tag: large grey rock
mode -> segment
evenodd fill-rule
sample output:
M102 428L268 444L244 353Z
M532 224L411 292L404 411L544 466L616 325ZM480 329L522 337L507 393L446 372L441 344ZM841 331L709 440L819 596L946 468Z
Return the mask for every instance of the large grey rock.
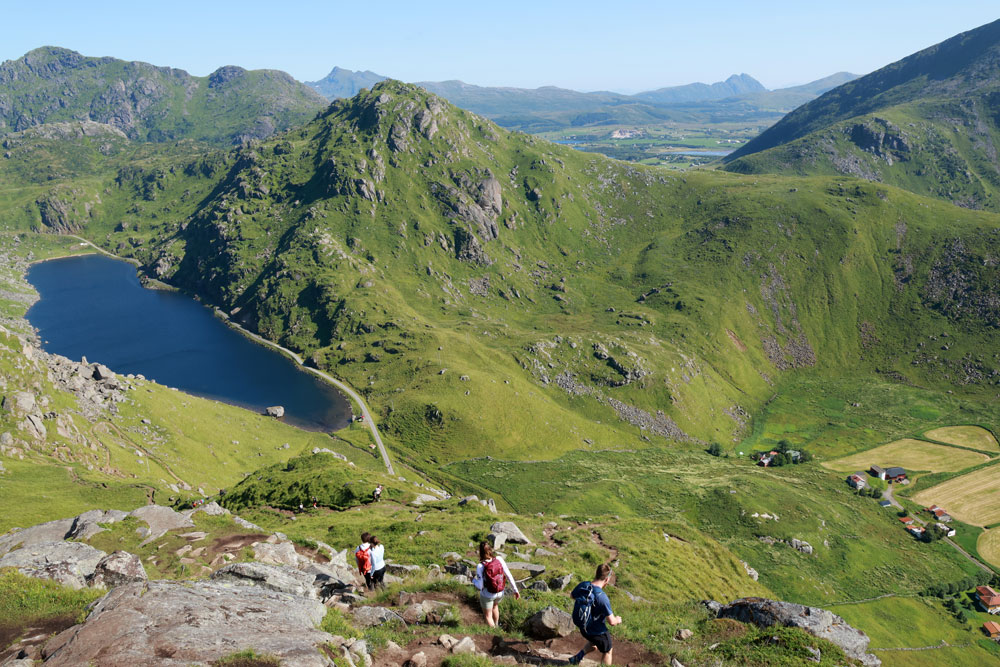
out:
M118 522L128 516L126 512L119 510L91 510L76 517L66 539L87 540L97 534L106 530L99 524L108 524Z
M99 601L85 623L75 626L53 638L43 652L47 664L56 667L84 665L155 665L165 667L187 667L192 664L207 664L231 653L250 648L259 653L275 655L285 667L326 667L329 663L316 647L334 640L333 636L316 629L327 611L323 603L256 587L233 586L211 581L185 582L154 581L127 585L114 589Z
M309 561L295 551L294 544L286 541L273 544L265 542L254 542L251 546L254 552L254 559L259 562L276 565L285 565L296 567Z
M550 583L550 587L556 590L562 591L566 589L573 580L573 575L568 574L558 577L554 578Z
M386 563L387 573L404 577L418 572L422 570L421 565L401 564L388 562Z
M101 587L112 588L123 585L144 581L148 578L140 558L133 554L123 551L116 551L101 559L97 564L93 574L88 583L94 587Z
M194 523L189 516L175 511L167 507L156 505L147 505L132 511L129 515L146 522L149 527L142 544L146 544L172 530L194 527Z
M51 521L24 529L17 529L0 537L0 556L16 548L47 542L59 541L67 538L72 530L76 519L70 518Z
M0 406L5 412L9 412L18 417L23 417L35 411L36 406L35 396L30 392L18 391L4 397Z
M507 565L510 570L521 570L529 572L532 576L536 576L542 574L546 571L546 567L543 565L524 562L508 562Z
M490 530L493 534L502 533L506 534L506 541L521 544L531 544L531 542L519 528L512 522L507 521L505 522L497 522L492 525Z
M548 606L530 617L527 621L530 635L541 640L568 636L577 630L570 614L555 607Z
M277 405L279 406L270 406L266 408L265 413L268 416L279 418L283 417L285 413L285 410L283 406Z
M0 559L0 567L14 567L27 576L54 580L64 585L77 589L85 587L90 576L94 574L97 565L107 554L83 543L58 541L38 543L9 552Z
M370 606L362 606L353 610L353 620L355 625L361 628L366 628L384 624L389 622L396 621L403 622L403 618L395 612L384 607Z
M238 516L234 516L233 519L234 523L248 530L252 530L263 533L264 529L257 525Z
M500 532L491 532L487 538L492 545L495 550L501 549L504 545L506 543L507 537L506 533Z
M220 506L216 501L212 501L197 508L191 515L195 514L198 512L203 512L211 516L216 516L229 515L230 511Z
M882 663L877 657L868 653L869 637L863 632L849 625L840 617L827 610L788 602L753 597L739 599L720 608L718 615L721 618L730 618L746 623L752 623L761 627L781 626L798 627L815 636L830 641L842 648L847 656L857 660L868 667L876 667Z
M288 567L250 562L234 563L225 566L214 573L211 578L216 581L256 586L267 589L311 599L319 599L322 585L317 585L315 575Z
M477 649L475 642L470 636L465 636L450 648L451 653L458 655L465 654L472 654L476 653Z
M333 590L349 588L362 583L355 568L332 563L310 563L300 566L301 571L314 576L314 585L324 591L323 597L327 597Z

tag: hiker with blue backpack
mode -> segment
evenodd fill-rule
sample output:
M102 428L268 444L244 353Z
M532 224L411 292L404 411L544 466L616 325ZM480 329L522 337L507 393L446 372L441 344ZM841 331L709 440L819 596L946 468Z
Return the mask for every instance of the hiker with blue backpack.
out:
M580 583L571 594L574 600L573 621L589 644L569 660L570 664L579 664L588 652L596 647L602 655L602 662L606 665L612 665L612 639L607 625L615 626L622 623L621 617L614 615L608 596L603 590L612 578L612 568L607 564L602 564L597 567L594 580Z
M484 541L479 548L480 562L477 567L473 582L474 586L479 590L479 602L488 627L497 627L499 620L499 602L505 594L506 582L509 582L516 600L520 597L516 582L503 559L495 555L493 548L489 543Z

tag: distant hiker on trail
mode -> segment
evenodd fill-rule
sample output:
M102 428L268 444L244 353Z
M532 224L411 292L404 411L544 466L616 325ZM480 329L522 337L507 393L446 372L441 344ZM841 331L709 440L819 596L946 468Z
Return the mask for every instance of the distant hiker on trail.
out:
M516 582L503 559L495 555L492 546L486 541L480 543L479 549L480 561L472 582L479 591L479 601L485 619L489 627L497 627L499 620L499 602L504 596L506 582L509 582L516 599L520 597Z
M377 584L384 589L383 581L385 573L384 548L377 539L368 532L364 532L361 536L362 542L355 551L359 572L365 578L365 585L368 590L373 590Z
M622 623L621 617L613 614L609 598L603 589L609 582L612 576L612 569L607 563L597 566L594 581L580 583L571 594L575 602L572 616L574 623L589 644L569 660L570 664L579 664L590 650L596 647L602 655L603 664L612 665L612 639L606 624L614 626Z
M383 486L379 483L374 490L372 494L373 502L380 502L383 491Z

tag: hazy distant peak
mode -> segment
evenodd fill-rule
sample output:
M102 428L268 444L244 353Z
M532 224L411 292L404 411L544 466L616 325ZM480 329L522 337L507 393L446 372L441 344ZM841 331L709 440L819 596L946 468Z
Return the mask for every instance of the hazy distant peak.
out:
M362 71L356 71L334 66L328 75L321 80L305 83L329 100L354 97L361 89L370 88L377 83L386 79L387 77L368 70Z
M675 103L694 102L723 99L767 90L761 83L746 73L732 75L724 81L711 84L707 84L699 82L678 86L667 87L639 93L634 97L654 103Z

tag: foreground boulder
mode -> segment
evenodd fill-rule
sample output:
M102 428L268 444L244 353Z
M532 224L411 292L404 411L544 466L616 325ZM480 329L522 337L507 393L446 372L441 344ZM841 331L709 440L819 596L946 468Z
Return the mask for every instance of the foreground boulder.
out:
M242 562L228 565L215 572L211 578L216 581L257 587L311 599L319 599L323 584L317 584L315 575L289 567L252 562Z
M799 628L817 637L827 640L843 649L847 657L855 659L869 667L878 667L882 663L877 657L868 653L870 638L863 632L847 624L844 619L826 610L793 603L752 597L739 599L729 604L721 607L718 612L718 618L729 618L745 623L751 623L761 627L782 626Z
M576 631L571 615L552 606L548 606L530 617L527 622L529 631L532 637L539 639L551 639L568 636Z
M326 667L330 661L319 652L318 645L334 641L332 636L315 629L324 617L326 609L322 603L257 587L233 586L218 582L155 582L131 584L114 589L97 603L86 622L62 632L47 643L42 652L47 664L57 667L93 664L112 665L160 665L168 667L207 663L248 648L278 657L285 667Z
M506 536L504 541L521 544L531 544L531 542L525 535L513 522L506 521L504 522L495 522L491 527L490 532L495 535L502 533Z
M20 547L25 547L46 542L53 542L62 540L69 536L76 521L74 518L51 521L24 529L15 529L0 538L0 556Z
M57 541L36 543L23 548L13 550L0 558L0 567L15 567L25 576L53 580L75 589L86 588L89 579L94 573L97 566L107 554L83 543Z
M93 574L89 580L89 584L94 587L101 587L112 588L127 584L146 581L148 577L138 556L124 551L116 551L101 559L97 564Z

